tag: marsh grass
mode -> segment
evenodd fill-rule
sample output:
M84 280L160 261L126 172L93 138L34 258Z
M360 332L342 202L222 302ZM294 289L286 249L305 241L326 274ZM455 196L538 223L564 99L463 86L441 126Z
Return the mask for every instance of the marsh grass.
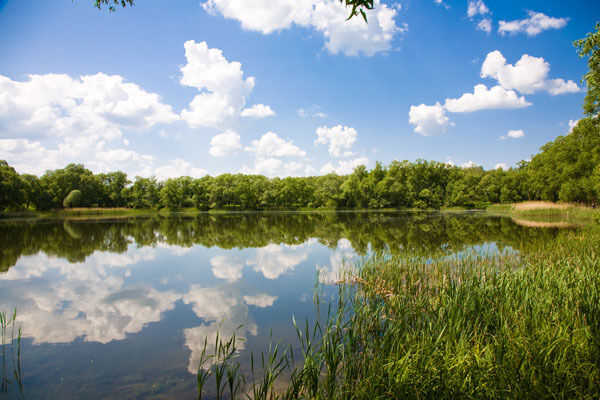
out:
M10 384L17 383L21 394L23 390L21 378L21 339L22 333L20 325L17 329L17 336L15 341L16 316L17 312L16 307L12 315L8 315L4 312L0 312L0 355L2 367L2 371L0 387L0 392L7 392ZM11 359L11 363L8 363L9 354ZM7 356L7 348L9 348L9 353ZM10 341L8 335L10 331Z
M231 395L257 399L334 398L353 398L452 399L457 398L504 399L563 398L600 399L600 232L600 227L590 225L581 229L565 232L554 241L537 243L535 248L521 253L485 254L474 252L436 258L395 257L386 253L373 255L363 261L356 273L346 273L338 284L339 294L337 303L328 305L324 321L297 323L294 319L300 351L296 361L290 347L282 352L277 346L261 357L264 378L253 376L252 390L241 391ZM274 380L285 375L285 382L277 387ZM317 301L317 311L325 306Z

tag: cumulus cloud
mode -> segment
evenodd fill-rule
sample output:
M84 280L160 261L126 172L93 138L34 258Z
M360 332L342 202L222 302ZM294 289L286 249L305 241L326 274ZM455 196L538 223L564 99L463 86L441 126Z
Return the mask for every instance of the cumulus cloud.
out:
M240 115L243 117L247 117L262 118L276 115L276 113L272 110L270 106L262 104L256 104L248 108L243 109Z
M532 104L527 102L524 97L520 97L512 90L506 90L499 86L495 86L489 89L484 84L479 84L474 87L474 93L464 93L460 98L454 99L446 99L444 108L448 111L458 113L467 112L471 112L479 110L490 109L515 108L523 108Z
M87 342L107 343L112 341L125 339L128 334L140 332L148 323L159 321L163 312L174 308L174 303L180 296L171 291L159 291L149 285L128 282L126 278L130 270L136 271L135 264L156 258L155 249L149 248L139 249L131 244L123 254L97 252L87 257L86 262L76 263L42 254L20 258L19 262L0 277L3 282L3 289L0 293L0 305L19 304L19 318L23 325L23 337L31 337L34 343L68 343L80 337Z
M506 136L502 136L500 137L503 141L504 140L508 138L520 138L524 137L524 133L523 130L519 129L520 130L509 130Z
M357 56L361 54L368 56L391 49L393 40L397 34L406 30L408 26L397 24L395 18L400 5L389 7L378 0L374 1L374 9L367 11L369 23L367 24L360 18L354 18L348 21L348 9L336 0L307 0L303 1L291 0L265 1L230 0L208 0L202 4L203 8L210 13L222 15L226 18L234 19L241 22L242 28L267 34L289 28L295 25L316 30L322 34L325 39L325 46L330 53L335 54L340 53L350 56Z
M96 171L120 169L129 172L136 172L153 167L154 157L123 148L130 142L124 138L124 131L144 131L158 124L170 124L179 118L169 105L162 103L158 95L146 91L134 83L126 82L121 76L99 73L75 78L62 74L30 75L27 81L14 81L0 74L0 131L11 132L11 139L0 139L0 156L21 172L40 174L49 169L61 168L69 162L83 163Z
M478 15L484 15L488 13L489 13L489 9L482 0L472 0L468 2L468 5L467 14L469 18L472 18Z
M271 244L262 248L256 249L255 257L247 262L247 265L253 266L254 270L263 274L266 279L276 279L283 274L294 269L301 263L307 259L308 255L307 251L300 246L287 246L287 248L275 244Z
M207 324L184 329L185 344L191 351L188 367L189 372L193 374L197 372L203 350L210 354L214 354L217 334L224 341L229 340L235 334L239 341L236 346L239 350L243 350L245 346L246 334L255 335L259 332L256 324L248 314L248 308L238 292L224 287L206 288L199 285L192 285L188 293L183 296L184 304L190 304L196 315ZM207 368L211 366L212 360L203 366Z
M318 137L314 142L315 146L322 144L329 144L328 148L329 154L335 157L348 156L354 155L349 150L355 142L357 138L357 132L354 128L338 125L331 128L324 126L317 128L316 132Z
M291 141L280 138L276 133L270 132L266 132L259 140L253 140L251 146L247 146L244 150L254 155L254 168L244 165L240 171L241 173L250 174L261 174L269 176L285 176L298 175L303 166L302 162L292 160L285 163L280 157L290 158L295 157L306 157L306 152L302 150Z
M209 153L213 156L218 157L225 156L231 154L235 154L236 150L241 149L241 145L240 136L232 130L227 130L226 132L216 135L211 139L211 145L209 149Z
M245 150L256 155L256 156L261 158L278 157L304 157L307 153L295 145L291 140L287 141L281 138L276 133L270 132L266 132L260 139L252 141L252 146L247 146Z
M273 296L266 294L258 294L260 295L248 296L242 296L246 304L254 306L261 308L271 307L274 303L278 296Z
M448 127L453 125L446 115L444 107L439 102L432 106L421 104L417 106L411 106L409 113L409 123L415 125L414 131L424 136L430 136L445 133Z
M185 176L189 176L195 178L199 178L206 175L207 171L203 169L195 167L190 163L180 158L177 158L172 160L166 165L154 169L154 173L151 175L155 175L158 180L165 180L171 178L175 178Z
M546 79L550 70L550 65L542 57L533 57L525 54L513 65L508 63L500 51L496 50L489 53L482 64L480 74L481 78L491 78L496 80L499 84L488 89L485 84L477 84L474 88L473 93L466 93L456 99L447 98L443 107L439 102L432 106L422 104L418 106L411 106L409 113L409 122L415 126L415 132L425 136L429 136L445 132L449 126L453 126L445 112L461 113L487 109L512 109L526 107L532 105L524 97L517 94L515 90L523 94L531 94L542 90L554 95L577 92L581 90L572 80L566 81L562 79Z
M361 157L351 160L342 160L338 161L338 166L335 166L330 162L321 168L320 173L325 174L334 173L338 175L346 175L351 174L356 167L362 165L367 165L370 160L366 157Z
M507 165L508 164L503 163L499 163L495 165L494 169L500 169L505 170L505 171L509 169Z
M181 112L181 116L191 127L210 126L218 126L237 117L242 113L246 116L260 117L269 112L273 112L270 107L260 104L247 109L243 110L248 97L255 85L254 77L245 78L241 63L236 61L230 62L224 57L221 50L216 48L209 48L206 42L197 43L192 40L184 42L185 54L187 62L181 69L182 75L180 81L182 85L196 88L201 92L190 102L189 107Z
M242 277L243 263L239 259L229 256L221 255L211 258L210 263L212 267L212 271L215 277L226 280L229 282L234 282L238 280Z
M525 33L529 36L535 36L546 30L563 28L568 22L569 18L558 18L550 17L540 12L528 11L528 16L530 17L524 19L511 21L499 21L499 25L498 32L503 35L508 34L506 33L513 35L519 33Z
M508 63L500 51L496 50L488 54L482 65L480 75L483 78L492 78L498 81L499 85L503 88L508 90L513 89L525 94L530 94L538 91L545 90L552 95L577 92L581 89L571 80L565 82L563 79L546 80L547 76L550 70L550 65L541 57L535 57L525 54L513 65Z

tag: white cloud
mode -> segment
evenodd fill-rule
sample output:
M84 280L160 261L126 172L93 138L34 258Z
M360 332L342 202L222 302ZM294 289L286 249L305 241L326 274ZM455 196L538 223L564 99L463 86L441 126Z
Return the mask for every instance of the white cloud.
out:
M317 263L316 267L318 274L319 282L327 284L332 284L344 278L348 273L352 273L353 271L354 262L357 256L352 247L350 241L344 238L339 240L335 251L330 255L330 264L321 266Z
M207 171L203 169L192 166L192 164L180 158L175 158L177 159L171 160L168 164L154 169L154 173L151 175L155 175L158 180L165 180L169 178L176 178L184 176L189 176L195 178L199 178L206 175Z
M301 108L297 110L297 114L302 118L311 117L324 118L328 115L321 111L321 107L317 105L310 105L309 107L305 108Z
M489 9L482 0L472 0L468 2L468 7L467 14L469 18L472 18L477 15L484 15L488 13L489 13Z
M367 165L370 160L366 157L361 157L351 160L342 160L338 161L337 168L330 162L321 168L320 173L324 175L331 173L335 173L338 175L347 175L352 173L355 167L362 165Z
M461 163L461 168L470 168L479 167L480 165L470 160L469 161L462 164Z
M235 154L236 150L241 148L240 136L232 130L227 130L226 132L216 135L211 139L211 145L209 149L209 153L213 156L218 157L225 156L231 154Z
M270 177L277 176L283 177L288 176L298 176L303 166L302 162L292 160L285 162L280 157L297 157L301 158L306 156L306 152L302 150L291 141L283 139L273 132L266 132L259 140L253 140L251 146L247 146L244 150L254 155L254 167L251 168L245 165L239 171L245 174L258 174L270 176Z
M362 53L367 56L371 56L379 52L390 50L392 46L391 42L397 34L406 30L406 24L399 26L395 20L399 4L393 7L389 7L378 0L374 1L374 9L367 12L369 23L367 24L359 17L347 21L349 10L337 0L282 0L260 1L236 0L209 0L202 4L205 10L213 14L219 13L228 18L240 21L243 28L247 30L256 31L266 34L290 28L293 24L314 29L323 34L326 41L325 46L331 54L342 53L349 56L356 56Z
M488 18L483 18L476 26L477 30L481 30L489 34L492 30L492 20Z
M569 18L558 18L550 17L540 12L528 11L529 18L521 19L523 20L505 21L499 21L499 27L498 32L503 35L507 33L513 35L519 33L525 33L529 36L535 36L545 30L563 28L568 22Z
M244 165L240 171L241 173L246 174L257 174L270 176L283 175L282 171L283 161L277 158L263 158L257 157L254 162L254 168L250 168Z
M240 170L241 173L246 174L258 174L272 177L277 176L281 177L294 176L298 176L302 174L300 172L304 164L296 161L291 161L284 163L281 159L272 157L266 158L256 157L254 161L254 167L250 168L244 165ZM310 169L310 166L306 166L305 169Z
M88 342L108 343L112 341L125 339L128 334L140 332L148 323L159 321L163 312L173 309L179 295L171 291L159 291L149 286L131 282L126 279L131 270L136 271L135 264L154 259L156 250L150 248L138 249L132 245L122 254L96 252L86 258L85 262L73 263L43 254L21 257L16 265L0 277L4 284L0 296L0 305L19 304L18 320L23 324L23 337L32 338L34 343L69 343L79 337Z
M523 130L519 129L520 130L509 130L506 136L501 136L501 139L504 140L508 138L520 138L524 137L524 133Z
M227 288L206 288L199 285L192 285L188 293L182 296L184 303L191 305L193 310L198 317L204 320L205 324L196 327L184 329L185 344L191 351L188 367L189 373L196 374L205 343L207 344L206 350L208 354L214 354L215 350L214 346L217 335L225 342L235 335L240 340L235 344L239 351L245 348L246 334L254 335L258 334L258 327L248 314L248 308L238 292ZM210 367L212 360L203 367Z
M271 307L277 299L277 296L273 296L266 294L258 294L260 295L246 296L242 296L246 304L255 306L261 308Z
M438 134L445 133L448 127L453 125L445 113L444 107L439 104L439 102L434 105L430 106L423 104L416 106L411 106L409 113L409 123L415 125L414 131L424 136L430 136Z
M500 169L505 170L505 171L509 169L507 165L508 164L503 163L499 163L495 165L494 169Z
M547 80L545 83L545 89L552 95L556 95L568 93L575 93L581 91L579 87L574 81L570 80L565 82L563 79L555 79L551 80Z
M481 69L480 76L484 78L488 77L497 80L501 87L508 90L513 89L525 94L530 94L542 90L547 90L550 94L555 95L565 93L577 92L581 89L574 82L570 80L566 82L561 79L547 80L546 78L550 70L550 65L543 58L530 56L525 54L519 59L515 65L508 64L506 60L500 51L496 50L489 53L483 63Z
M135 128L146 128L159 123L170 123L177 119L170 106L160 102L160 97L156 94L147 92L134 83L125 82L121 76L100 73L93 75L85 75L76 80L64 74L29 75L29 80L24 82L14 81L7 77L0 75L0 118L2 125L16 130L29 131L33 129L63 136L71 136L82 133L98 135L107 140L121 137L120 129L124 127Z
M261 248L257 249L255 258L247 262L248 265L254 265L253 269L257 272L261 272L266 279L276 279L281 275L296 268L297 266L308 258L307 252L298 246L288 246L285 248L275 244L271 244Z
M281 138L276 134L272 132L267 132L258 140L252 140L252 146L247 146L244 150L256 155L256 156L261 158L282 157L302 157L306 156L306 152L297 147L291 140L287 141Z
M488 90L484 84L479 84L474 87L474 93L464 93L460 98L454 99L446 99L444 108L448 111L460 113L465 112L471 112L479 110L490 109L515 108L523 108L532 104L527 102L524 97L520 97L512 90L506 90L499 86L494 86Z
M241 63L236 61L230 62L223 56L220 49L213 48L209 49L206 42L195 43L192 39L184 43L187 64L181 68L182 76L180 80L181 85L197 88L200 92L190 103L189 108L181 112L181 116L191 127L210 126L217 126L237 117L245 106L247 98L255 85L254 77L244 78Z
M49 169L61 168L70 162L83 163L97 172L118 169L131 173L152 167L153 157L122 148L130 142L124 138L124 131L144 131L158 124L166 124L176 121L178 117L169 106L161 102L157 94L147 92L134 83L125 82L121 76L99 73L75 79L63 74L30 75L29 80L21 82L0 75L0 131L11 132L11 139L0 139L0 157L4 158L20 172L40 174Z
M270 106L262 104L256 104L248 108L243 109L240 115L243 117L247 117L262 118L276 115L276 113L272 110Z
M317 128L316 132L318 136L314 143L316 146L320 144L329 144L328 148L329 154L335 157L350 156L354 154L349 150L355 142L357 138L357 132L354 128L338 125L331 128L324 126Z
M231 283L237 281L242 277L243 263L239 260L230 256L222 255L211 258L210 263L212 267L212 271L215 277L226 280Z

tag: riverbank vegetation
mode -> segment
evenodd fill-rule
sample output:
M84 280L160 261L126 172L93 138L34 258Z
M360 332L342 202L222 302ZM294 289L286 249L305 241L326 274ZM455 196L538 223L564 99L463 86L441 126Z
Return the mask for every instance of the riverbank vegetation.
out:
M369 256L356 268L348 268L338 283L340 296L321 324L297 323L298 344L283 354L281 347L272 349L259 359L268 362L257 367L270 379L253 377L245 387L251 398L396 398L409 399L432 398L446 399L463 398L499 399L565 398L591 399L600 397L600 248L600 225L588 224L576 230L567 230L553 240L539 241L525 251L487 254L475 251L432 257L393 255L386 251ZM234 357L219 359L216 365L223 371L240 371ZM201 395L214 371L199 369L203 380L199 388ZM243 385L246 379L234 373L229 377L232 383ZM317 303L318 310L327 309L326 305Z
M48 171L40 177L28 174L19 174L4 161L0 161L0 211L36 210L41 211L80 207L147 209L170 209L223 210L227 211L318 208L337 209L438 209L445 207L483 208L495 203L510 203L534 200L572 202L595 206L600 202L600 124L597 118L583 118L569 134L547 144L528 162L522 161L518 167L507 170L498 169L485 171L482 167L463 168L434 161L393 161L387 167L378 162L371 171L360 165L348 176L329 175L306 177L269 178L260 175L224 174L215 177L207 176L201 178L181 177L159 181L154 178L136 177L132 183L124 172L95 174L80 164L71 164L62 169Z

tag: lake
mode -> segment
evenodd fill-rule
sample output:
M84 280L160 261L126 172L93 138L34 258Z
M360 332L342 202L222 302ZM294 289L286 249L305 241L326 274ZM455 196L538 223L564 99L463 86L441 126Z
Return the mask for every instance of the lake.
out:
M357 263L370 253L383 251L415 257L435 257L468 251L487 253L524 251L538 241L552 240L561 233L558 229L523 226L506 217L491 216L481 212L326 212L322 213L265 213L148 215L121 218L0 221L0 310L10 314L17 307L17 322L22 328L20 367L22 392L12 373L14 364L9 343L3 347L3 398L196 398L196 370L207 337L210 349L218 331L226 339L234 333L241 339L239 357L247 374L250 353L259 354L267 349L269 341L296 344L296 333L292 321L315 321L315 289L321 291L321 303L334 299L337 292L335 283L346 263Z

